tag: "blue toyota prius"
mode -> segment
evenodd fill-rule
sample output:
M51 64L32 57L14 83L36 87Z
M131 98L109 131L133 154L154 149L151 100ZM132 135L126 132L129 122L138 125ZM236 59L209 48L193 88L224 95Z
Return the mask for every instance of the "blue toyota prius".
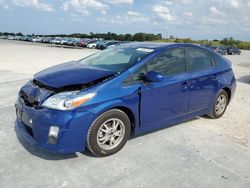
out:
M186 44L140 43L130 43L111 48L79 60L58 65L44 70L34 75L34 78L24 85L19 92L16 104L16 112L17 116L15 129L17 134L33 145L54 152L65 153L83 151L87 148L96 156L107 156L118 152L125 144L131 135L136 135L183 122L198 116L207 115L213 118L220 118L225 112L228 105L234 94L236 87L236 83L231 64L228 60L214 52L196 45Z

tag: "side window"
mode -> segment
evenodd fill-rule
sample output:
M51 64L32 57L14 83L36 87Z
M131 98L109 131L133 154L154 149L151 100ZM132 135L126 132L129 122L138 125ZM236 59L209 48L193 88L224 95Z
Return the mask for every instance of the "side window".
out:
M161 74L166 76L178 74L183 73L186 71L186 66L185 49L183 48L178 48L170 50L169 50L163 53L152 59L148 62L148 71L155 71L161 73Z
M195 70L206 69L212 66L212 64L211 57L204 51L200 49L196 48L189 48L189 55L190 61L189 70L193 71Z
M128 84L137 82L142 80L144 75L147 73L147 66L145 65L143 65L140 69L130 75L124 82L124 84Z

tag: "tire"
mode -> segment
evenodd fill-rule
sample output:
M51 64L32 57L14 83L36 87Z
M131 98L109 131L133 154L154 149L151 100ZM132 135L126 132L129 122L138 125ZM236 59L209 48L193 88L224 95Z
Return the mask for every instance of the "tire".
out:
M122 111L118 109L114 109L107 111L102 114L94 120L94 121L90 127L87 136L87 147L90 151L90 152L96 156L101 157L108 156L113 154L116 153L123 148L127 141L130 136L131 128L131 124L130 120L126 114Z
M217 119L223 116L227 108L229 101L228 95L226 91L222 90L217 97L213 105L211 112L208 116L212 118L213 119ZM226 100L223 102L221 101Z

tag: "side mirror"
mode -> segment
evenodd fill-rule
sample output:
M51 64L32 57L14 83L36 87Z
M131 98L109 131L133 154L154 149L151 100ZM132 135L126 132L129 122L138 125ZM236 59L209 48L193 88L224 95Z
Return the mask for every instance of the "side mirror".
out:
M157 72L153 71L148 71L150 72L147 72L145 77L146 81L151 82L161 82L163 79L163 75Z

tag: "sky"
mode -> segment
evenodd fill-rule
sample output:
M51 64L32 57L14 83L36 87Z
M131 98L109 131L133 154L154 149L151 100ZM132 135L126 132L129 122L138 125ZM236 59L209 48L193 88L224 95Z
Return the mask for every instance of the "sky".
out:
M156 34L160 33L165 37L172 35L181 38L204 39L221 39L232 36L236 39L250 41L250 0L0 0L0 32L21 32L25 34L54 34L87 33L91 32L96 33L102 32L129 33L133 34L137 32L155 33Z

